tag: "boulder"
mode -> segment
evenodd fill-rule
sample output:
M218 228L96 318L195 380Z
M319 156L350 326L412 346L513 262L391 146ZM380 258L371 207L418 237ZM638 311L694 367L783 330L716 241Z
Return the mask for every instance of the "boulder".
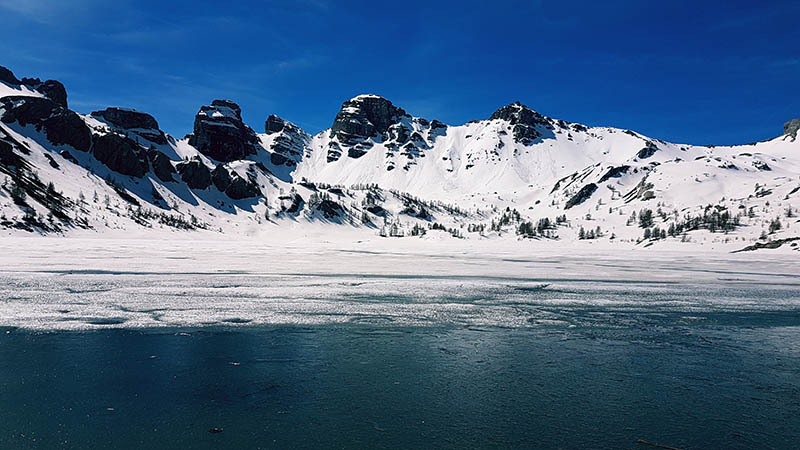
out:
M214 100L211 105L202 106L195 118L193 132L189 137L189 143L205 155L218 161L227 162L242 159L249 155L256 154L258 142L256 134L251 128L243 123L241 116L241 110L237 104L228 100Z
M194 189L205 189L212 185L212 181L211 172L207 166L197 157L181 162L176 165L177 171L180 175L181 179L186 183L189 188Z
M140 146L134 141L129 138L110 133L111 134L99 135L95 137L92 149L92 153L96 159L115 172L125 175L137 177L142 177L148 172L149 168L148 162L146 154Z
M91 148L91 131L85 123L77 114L48 98L21 96L11 96L0 99L5 111L0 119L5 123L17 122L24 126L30 124L35 125L36 129L41 131L43 129L48 140L57 145L68 145L78 150L87 151Z

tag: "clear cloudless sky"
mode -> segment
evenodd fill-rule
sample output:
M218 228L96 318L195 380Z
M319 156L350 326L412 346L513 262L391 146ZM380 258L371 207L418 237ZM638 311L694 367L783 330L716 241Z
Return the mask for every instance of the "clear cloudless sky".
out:
M456 124L487 117L498 107L518 100L546 115L575 122L632 129L657 138L684 143L709 144L745 143L780 135L784 121L800 116L800 1L430 1L356 1L304 0L300 1L0 0L0 62L18 75L61 80L67 87L71 108L83 113L108 106L127 106L154 114L165 131L179 137L191 131L193 118L200 106L216 98L229 98L241 104L245 121L260 133L267 114L275 113L314 133L329 127L342 102L360 93L378 93L414 115Z

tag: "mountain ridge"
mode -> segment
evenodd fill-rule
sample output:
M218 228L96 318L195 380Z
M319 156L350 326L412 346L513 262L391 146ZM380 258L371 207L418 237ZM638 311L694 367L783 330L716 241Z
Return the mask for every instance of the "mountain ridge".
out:
M241 108L231 100L216 100L199 108L192 132L179 140L160 129L153 115L115 106L81 115L68 109L66 91L56 80L17 79L9 69L0 68L0 127L5 181L0 200L3 228L43 232L68 232L77 228L102 229L147 227L228 230L244 226L251 235L255 229L290 223L320 222L361 227L383 235L418 235L442 230L456 237L516 236L540 239L585 240L589 228L593 237L635 244L652 243L652 227L683 228L697 214L701 221L670 236L686 240L690 233L709 239L759 239L765 230L782 236L798 227L792 211L799 207L800 146L796 141L800 119L787 121L782 135L758 143L718 147L668 143L629 130L587 126L545 116L517 101L500 107L486 119L455 125L413 116L380 95L362 94L344 101L330 128L313 135L273 113L265 119L263 132L257 132L242 121ZM650 226L632 227L630 217L658 209L658 220ZM723 237L715 236L721 224L709 225L709 208L726 211ZM54 206L38 183L65 198ZM109 197L96 200L98 189ZM530 227L546 218L548 225ZM62 215L71 220L45 219Z

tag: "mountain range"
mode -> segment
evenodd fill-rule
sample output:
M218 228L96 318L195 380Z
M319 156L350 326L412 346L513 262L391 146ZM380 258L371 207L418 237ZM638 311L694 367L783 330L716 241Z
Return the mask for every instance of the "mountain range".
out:
M800 119L789 120L775 139L735 146L704 146L670 143L629 130L607 127L591 127L545 116L519 102L501 107L485 118L457 126L414 116L379 95L359 95L343 103L328 129L313 135L274 114L265 119L263 130L256 131L243 122L241 108L231 100L214 100L198 109L192 132L180 139L162 131L156 119L147 113L117 106L84 114L69 109L66 89L59 81L17 77L9 70L0 66L0 228L8 233L66 234L110 231L204 231L248 235L285 232L313 224L323 225L333 236L341 226L387 237L416 236L474 239L514 238L556 242L597 241L642 246L720 242L743 248L777 247L783 244L797 248L800 225L796 216L800 205Z

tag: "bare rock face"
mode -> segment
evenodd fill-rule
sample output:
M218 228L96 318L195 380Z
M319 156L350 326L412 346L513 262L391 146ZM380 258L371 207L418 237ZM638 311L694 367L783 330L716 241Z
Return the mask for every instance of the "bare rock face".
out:
M211 105L202 106L195 118L193 134L189 138L189 143L205 155L217 161L226 162L243 159L247 156L256 154L258 142L256 134L250 127L243 123L240 108L236 103L228 100L214 100Z
M277 165L296 166L302 159L304 150L311 140L311 136L304 131L298 126L275 115L270 115L265 122L265 133L268 135L274 135L270 149L270 160L272 164Z
M177 170L181 178L187 185L190 189L205 189L212 185L212 181L211 172L207 166L197 157L181 162L176 165Z
M44 130L47 140L56 145L68 145L80 151L89 151L91 144L91 132L83 120L74 112L48 98L21 96L11 96L0 99L0 103L3 107L4 111L0 119L5 123L17 122L21 125L34 125L38 131Z
M143 177L149 170L149 166L146 152L134 141L129 138L120 136L112 133L108 134L95 136L92 152L95 158L115 172L125 175L137 177Z
M236 200L253 197L262 194L255 182L242 178L238 173L229 171L223 164L219 164L211 173L213 183L218 189L232 199Z
M159 128L157 121L149 114L126 108L110 107L103 110L91 112L91 115L105 122L118 130L124 130L126 133L135 134L143 138L156 144L163 145L167 143L166 135Z
M530 145L538 138L542 137L542 133L536 128L543 127L550 129L553 127L551 120L519 102L514 103L500 108L490 117L490 120L504 120L513 126L513 134L515 142L525 145Z
M68 109L67 98L67 94L63 84L55 80L48 80L43 82L37 78L22 78L19 84L23 84L41 93L56 103Z
M154 174L163 182L174 182L173 174L177 173L171 161L167 155L153 148L152 148L147 151L147 156L152 166Z
M387 138L392 126L400 123L403 118L411 118L403 109L393 105L388 99L375 95L361 95L343 103L342 107L337 114L331 129L331 143L327 157L328 161L336 161L346 149L348 157L355 158L363 156L373 145L371 138L382 140ZM395 130L394 135L403 131Z
M21 81L16 78L11 70L3 66L0 66L0 81L12 85L19 85Z
M408 115L403 109L394 106L388 99L374 95L361 95L345 102L335 118L331 131L332 135L338 137L343 142L350 140L359 140L365 138L374 137L387 132L390 126L398 122L403 117Z
M800 118L796 118L789 121L784 124L784 134L793 138L791 139L796 139L798 132L800 129Z

